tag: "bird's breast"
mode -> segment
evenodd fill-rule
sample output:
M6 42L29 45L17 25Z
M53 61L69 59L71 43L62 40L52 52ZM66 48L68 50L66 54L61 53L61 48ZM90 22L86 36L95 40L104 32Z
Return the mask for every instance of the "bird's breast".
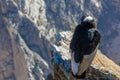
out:
M94 28L90 29L89 29L87 33L88 33L88 37L91 41L93 39L95 30Z

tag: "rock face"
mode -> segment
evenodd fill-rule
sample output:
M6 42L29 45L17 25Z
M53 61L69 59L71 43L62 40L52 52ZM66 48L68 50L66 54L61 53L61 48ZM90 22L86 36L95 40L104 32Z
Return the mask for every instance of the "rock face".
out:
M44 18L43 17L45 17L44 2L42 8L43 10L44 11L40 13L42 14L37 13L33 15L30 11L31 11L29 7L32 6L27 3L28 2L20 1L22 2L11 0L0 0L0 57L0 80L10 80L8 79L15 80L40 80L45 79L50 72L52 70L48 69L51 68L49 60L48 61L49 54L43 54L45 53L49 53L49 48L50 44L46 44L49 43L42 34L44 32L46 31L40 32L38 28L39 27L41 27L41 31L43 26L44 25L46 25L46 18ZM39 23L41 23L38 27L37 23L37 21L36 20L40 19L42 18L43 18L43 19L42 22L38 22ZM30 10L28 10L31 14L25 12L26 8ZM39 8L41 5L39 6L37 5L35 6ZM37 3L39 2L35 2L35 4ZM38 3L41 4L41 2ZM34 20L32 19L35 18ZM25 7L25 11L24 9ZM41 15L42 17L40 17ZM41 1L43 2L42 0Z
M94 60L93 61L91 65L87 71L86 78L85 80L120 80L120 67L113 62L113 61L109 59L98 50L97 55L96 55ZM55 77L47 79L50 80L75 80L77 79L73 77L70 73L66 72L65 71L63 67L63 64L62 66L58 64L54 64L55 71L54 74Z
M118 64L120 63L119 56L120 49L119 43L120 37L119 33L120 27L119 29L120 24L119 22L120 20L119 15L120 17L120 12L119 8L120 2L119 0L111 0L109 1L105 0L103 1L97 0L51 0L53 1L47 0L0 0L0 80L5 80L9 79L16 80L43 80L47 78L49 74L53 73L54 72L54 68L52 64L51 63L51 50L53 45L55 41L54 36L60 31L68 31L66 30L74 31L75 26L80 23L80 19L83 14L87 14L94 15L94 16L98 22L98 29L99 27L101 34L102 32L102 41L99 49ZM64 53L68 53L68 50L63 49ZM68 47L69 43L68 43L64 45L64 47ZM72 35L73 32L71 32L66 35ZM69 54L66 56L70 58ZM71 38L66 38L69 39Z
M88 76L87 77L92 80L98 80L96 79L105 80L120 80L120 67L117 65L111 60L101 53L102 52L98 50L96 55L92 63L90 68L89 69Z
M54 73L53 79L56 80L76 80L76 78L71 75L70 66L70 61L71 59L70 54L68 48L70 47L66 44L69 43L69 37L64 37L66 36L71 32L60 32L62 33L58 33L62 35L61 39L57 40L57 41L53 46L53 54L54 52L53 57ZM87 70L86 79L84 80L120 80L120 67L117 65L111 60L104 55L103 54L100 50L98 50L96 55L91 65ZM53 80L51 79L47 78L49 79L47 80Z

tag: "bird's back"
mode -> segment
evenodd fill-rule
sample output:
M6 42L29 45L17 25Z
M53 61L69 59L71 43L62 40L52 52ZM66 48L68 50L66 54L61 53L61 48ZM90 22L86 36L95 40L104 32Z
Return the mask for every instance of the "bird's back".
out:
M75 52L74 50L75 53L74 58L76 62L80 62L82 59L84 55L89 54L90 54L94 51L98 44L100 40L99 35L99 33L96 29L92 28L90 29L84 29L86 30L82 29L81 30L79 34L79 37L76 42L75 47Z
M82 49L83 50L84 49L89 45L92 40L94 36L94 32L97 30L93 29L81 29L78 35L78 38L75 45L76 49Z

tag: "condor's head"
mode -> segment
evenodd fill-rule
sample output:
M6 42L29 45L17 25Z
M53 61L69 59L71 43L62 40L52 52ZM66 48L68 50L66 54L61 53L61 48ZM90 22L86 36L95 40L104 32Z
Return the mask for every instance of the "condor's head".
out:
M92 28L96 28L96 23L95 19L91 16L83 16L81 19L81 24L85 27Z

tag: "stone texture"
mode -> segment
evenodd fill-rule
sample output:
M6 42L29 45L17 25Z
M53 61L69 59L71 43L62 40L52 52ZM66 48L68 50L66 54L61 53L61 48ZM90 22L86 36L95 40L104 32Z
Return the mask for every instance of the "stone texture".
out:
M69 42L69 38L67 35L67 39L65 36L71 32L61 32L57 34L62 34L60 35L64 37L60 37L62 38L58 40L57 41L53 46L55 48L51 49L53 50L53 57L54 73L53 78L55 80L77 80L76 78L72 76L70 68L70 60L71 58L69 57L70 55L68 47L69 49L69 45L65 44ZM97 50L97 54L95 56L94 60L92 62L91 66L86 70L87 74L86 75L86 79L84 80L120 80L120 67L111 60L108 58L102 53L101 52L100 50ZM52 80L52 79L48 79L48 80ZM57 44L59 43L60 45Z

